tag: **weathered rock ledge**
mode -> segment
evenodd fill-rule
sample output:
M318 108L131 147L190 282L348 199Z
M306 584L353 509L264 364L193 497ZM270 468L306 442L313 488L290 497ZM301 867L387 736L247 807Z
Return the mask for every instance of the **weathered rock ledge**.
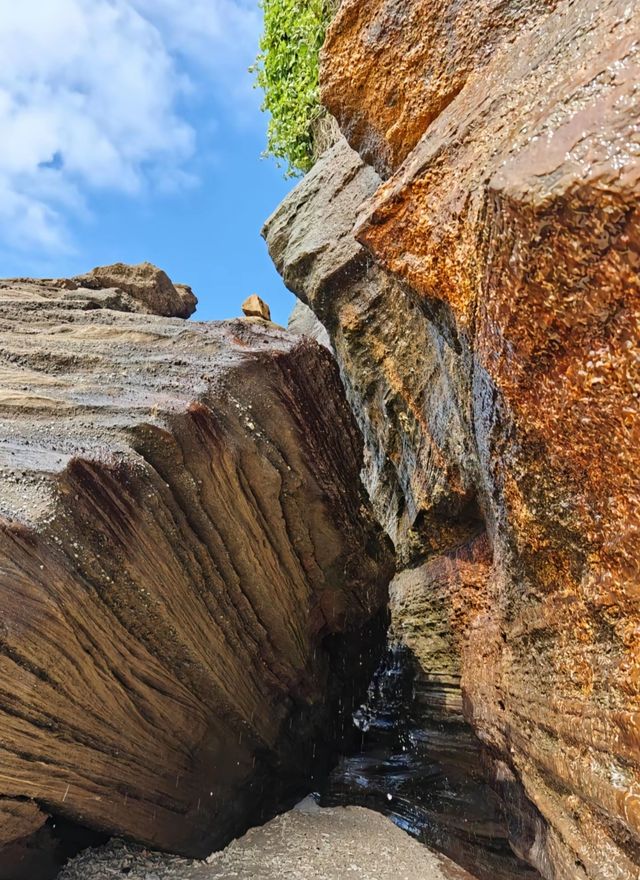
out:
M335 364L326 349L265 322L192 323L151 313L184 310L185 291L162 283L157 301L157 273L124 285L121 271L68 282L0 281L0 773L1 845L14 847L53 816L185 854L204 855L292 796L326 765L381 642L392 559L388 543L374 522L360 483L361 441L342 392ZM10 866L0 848L0 877L37 876Z

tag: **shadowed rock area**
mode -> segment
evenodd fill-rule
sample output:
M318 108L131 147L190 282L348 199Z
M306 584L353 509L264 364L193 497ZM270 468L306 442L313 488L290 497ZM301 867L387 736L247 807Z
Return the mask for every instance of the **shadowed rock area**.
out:
M639 519L640 258L639 8L624 2L440 3L344 0L328 33L321 76L323 96L357 155L342 141L327 153L266 225L269 248L287 284L315 311L330 335L348 395L366 439L365 479L377 513L405 566L391 585L392 636L410 651L440 705L462 715L481 743L481 773L500 797L513 850L549 880L636 880L640 869L640 675L638 639Z
M260 320L201 324L155 315L184 308L185 289L167 286L164 273L144 267L103 269L70 282L0 281L0 472L3 478L0 499L0 790L3 813L0 841L7 848L62 819L180 853L202 856L298 796L326 770L376 662L386 622L386 588L393 569L389 543L374 522L358 477L362 462L361 441L342 392L335 364L326 349ZM26 854L12 880L38 877Z

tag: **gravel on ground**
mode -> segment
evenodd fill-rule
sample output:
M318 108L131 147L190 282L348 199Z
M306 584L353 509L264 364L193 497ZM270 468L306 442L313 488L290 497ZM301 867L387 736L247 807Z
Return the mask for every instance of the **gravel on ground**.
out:
M412 838L382 815L359 807L321 809L310 797L291 811L275 818L264 826L253 828L244 836L202 862L151 852L119 840L113 840L103 847L84 852L67 865L59 880L109 880L126 877L130 880L475 880L473 876L443 856L432 851Z

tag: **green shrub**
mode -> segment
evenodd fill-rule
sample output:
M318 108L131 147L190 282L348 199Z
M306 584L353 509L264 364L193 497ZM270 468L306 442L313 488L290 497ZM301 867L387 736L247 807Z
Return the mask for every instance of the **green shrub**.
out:
M265 91L262 109L270 114L265 155L274 156L279 165L286 164L286 177L296 176L309 170L314 158L313 129L324 114L318 98L318 78L319 54L335 0L261 0L264 17L264 30L260 45L260 53L252 69L257 75L257 85Z

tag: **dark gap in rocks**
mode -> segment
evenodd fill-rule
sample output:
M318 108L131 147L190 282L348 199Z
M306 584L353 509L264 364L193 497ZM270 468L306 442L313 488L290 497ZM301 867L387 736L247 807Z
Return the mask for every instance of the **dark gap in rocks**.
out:
M51 816L44 825L31 835L3 847L0 859L0 880L53 880L68 860L74 857L85 849L102 845L109 839L109 835L97 832L57 816Z
M371 682L365 703L354 713L354 725L359 728L359 745L342 759L322 792L322 805L330 806L355 804L382 812L410 834L429 846L440 851L482 880L512 880L539 877L538 873L515 855L508 843L508 822L501 797L486 783L483 747L463 717L459 682L455 676L425 676L408 647L397 644L389 647Z
M448 498L428 511L420 510L404 539L402 549L398 554L399 570L419 567L432 556L445 552L450 552L467 544L474 538L482 534L486 529L485 521L475 494L470 494L465 498L456 500L455 504Z
M302 703L293 706L289 719L284 726L281 745L277 750L280 760L266 754L257 756L258 772L250 784L251 798L256 806L252 809L245 807L248 818L242 833L250 827L263 824L294 805L311 792L320 791L344 754L352 752L359 742L359 733L353 722L353 714L366 696L369 683L384 654L389 618L385 608L361 629L324 636L321 650L328 656L327 691L323 704L314 710Z

